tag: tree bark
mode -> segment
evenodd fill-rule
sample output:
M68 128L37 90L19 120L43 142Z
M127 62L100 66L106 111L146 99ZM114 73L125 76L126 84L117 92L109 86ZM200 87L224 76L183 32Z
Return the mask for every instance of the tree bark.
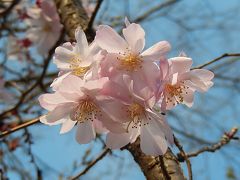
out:
M172 180L184 180L184 176L180 165L175 156L170 149L167 152L162 158L158 157L148 156L143 153L140 148L139 138L136 142L125 147L133 156L135 161L137 162L145 176L149 180L171 179ZM67 33L71 40L75 40L74 34L75 30L79 25L84 31L85 29L89 41L93 40L95 33L93 29L87 29L89 19L84 9L81 4L81 1L77 0L54 0L56 5L62 22ZM161 158L163 164L161 164L160 158Z

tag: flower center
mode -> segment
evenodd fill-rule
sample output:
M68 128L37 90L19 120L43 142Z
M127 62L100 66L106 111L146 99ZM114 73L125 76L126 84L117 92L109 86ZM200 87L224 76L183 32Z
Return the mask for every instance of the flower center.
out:
M96 119L96 115L99 111L96 105L89 99L85 99L84 101L83 99L77 107L73 115L73 120L77 121L81 123L83 123L87 121L88 120L94 121L92 120Z
M135 119L133 118L138 117L142 115L145 111L143 107L139 104L138 103L135 103L131 104L128 108L127 112L128 112L130 117L132 118L130 119Z
M170 102L175 102L171 99L175 98L175 99L178 104L183 102L184 96L183 98L184 93L187 94L186 89L190 88L186 86L185 87L184 83L180 83L182 84L170 85L172 84L166 84L165 86L165 90L167 93L168 94L167 99L167 103Z
M129 115L130 118L132 119L127 126L127 133L129 128L129 127L131 123L133 123L132 128L137 128L139 126L141 127L143 122L143 125L145 125L149 123L145 121L147 120L145 119L151 120L151 118L149 117L147 118L147 113L146 115L145 110L143 106L137 103L133 103L128 107L127 111ZM146 118L142 118L145 116Z
M120 68L121 68L127 71L132 71L130 72L136 71L142 67L142 63L143 61L140 55L135 55L137 54L128 53L130 54L124 54L123 57L119 58L120 62Z
M89 66L83 67L82 67L78 64L82 61L78 55L76 55L70 60L69 64L70 62L70 68L71 68L74 75L82 77L90 68Z

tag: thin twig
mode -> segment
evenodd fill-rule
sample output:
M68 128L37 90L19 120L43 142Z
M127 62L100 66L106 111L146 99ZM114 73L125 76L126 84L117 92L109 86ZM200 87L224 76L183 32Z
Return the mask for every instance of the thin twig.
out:
M19 125L10 129L10 130L3 131L0 135L0 138L2 138L8 135L17 131L25 128L34 124L38 123L39 121L39 117L36 118L31 120L26 121L26 122Z
M197 66L192 68L191 70L196 69L200 69L216 62L224 58L229 57L236 57L240 56L240 53L230 53L232 54L228 53L226 53L208 62L203 64L204 65Z
M104 157L110 152L110 149L104 149L100 155L94 160L90 163L89 164L84 170L77 175L71 178L71 180L76 180L80 177L85 174L99 161Z
M211 146L204 147L200 149L195 152L189 153L185 155L189 158L194 157L195 157L202 153L207 152L214 152L220 149L225 145L226 145L232 140L239 140L239 137L235 137L236 134L238 130L239 129L235 127L231 129L230 132L224 134L220 141L220 142L217 143Z
M192 169L190 159L189 161L188 157L183 149L183 147L175 136L174 137L174 142L175 144L178 148L182 157L183 157L186 162L188 171L189 180L192 180Z
M169 0L167 1L166 1L160 4L155 6L151 9L138 17L137 18L133 20L133 22L138 23L145 19L149 16L165 7L169 6L175 3L180 2L180 0Z

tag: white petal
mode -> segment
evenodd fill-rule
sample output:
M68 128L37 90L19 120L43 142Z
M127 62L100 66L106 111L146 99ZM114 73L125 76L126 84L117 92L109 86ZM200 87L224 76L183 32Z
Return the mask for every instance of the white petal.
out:
M60 134L63 134L68 132L73 128L77 121L73 121L68 117L64 123L62 123L62 128L61 126Z
M92 122L91 121L87 121L83 123L78 123L77 126L76 140L81 144L86 144L90 142L91 140L95 139L96 135L96 133Z
M88 51L88 44L86 36L83 30L80 27L76 29L75 33L75 37L77 42L75 47L77 51L81 57L85 57L87 55Z

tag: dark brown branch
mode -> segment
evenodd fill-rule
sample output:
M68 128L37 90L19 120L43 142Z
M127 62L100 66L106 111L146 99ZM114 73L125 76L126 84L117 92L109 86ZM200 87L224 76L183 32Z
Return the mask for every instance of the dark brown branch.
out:
M6 18L8 14L10 14L12 10L20 1L21 0L13 0L13 1L9 7L4 11L0 13L0 18Z
M189 179L190 180L192 180L193 179L192 174L192 170L191 163L183 148L183 147L175 136L174 137L174 142L175 144L178 148L182 157L183 157L186 162L188 171Z
M107 155L110 151L110 149L106 149L102 151L102 152L96 159L89 163L89 165L81 172L75 176L70 179L75 180L76 180L81 177L81 176L85 174L99 161Z
M207 152L214 152L220 149L224 146L228 144L231 140L239 140L239 137L235 137L236 134L238 130L238 128L235 128L235 127L231 129L230 132L224 134L220 141L217 143L211 146L207 146L200 149L194 152L186 154L186 155L188 158L195 157L202 153ZM178 159L181 160L183 159L181 154L178 154Z
M229 57L236 57L240 56L240 53L226 53L222 55L204 64L199 66L193 67L192 70L195 69L200 69L205 67L218 61L224 58Z
M94 21L98 12L103 1L104 0L98 0L97 4L94 10L94 12L93 12L88 24L87 31L91 30L93 26Z
M147 180L166 179L163 177L165 177L161 168L159 164L159 160L156 157L152 156L146 155L141 151L140 144L140 139L138 138L133 144L129 144L124 148L130 151L133 156L135 161L137 162L145 176ZM169 148L165 155L162 157L164 162L166 172L168 173L165 173L170 175L171 180L184 180L184 176L179 163L177 159L174 155L170 149Z

